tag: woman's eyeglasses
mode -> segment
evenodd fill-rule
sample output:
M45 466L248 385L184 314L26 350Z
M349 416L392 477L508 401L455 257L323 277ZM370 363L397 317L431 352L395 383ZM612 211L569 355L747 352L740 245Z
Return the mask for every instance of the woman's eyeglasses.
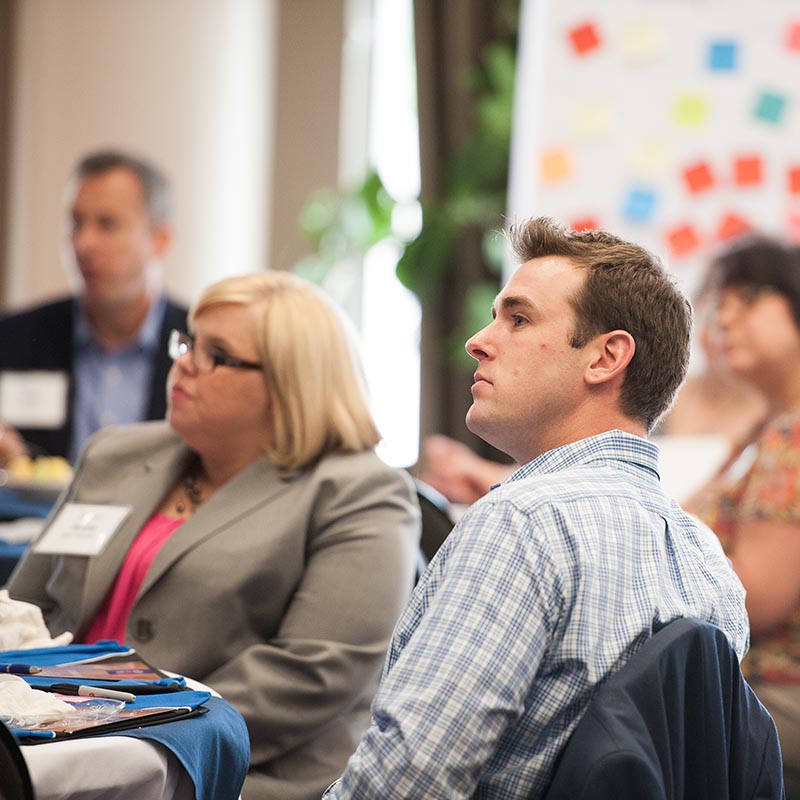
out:
M193 366L200 372L209 373L221 366L244 370L261 370L263 365L253 362L244 360L230 355L217 347L195 348L194 337L187 333L173 329L168 340L168 354L172 359L176 360L189 352Z

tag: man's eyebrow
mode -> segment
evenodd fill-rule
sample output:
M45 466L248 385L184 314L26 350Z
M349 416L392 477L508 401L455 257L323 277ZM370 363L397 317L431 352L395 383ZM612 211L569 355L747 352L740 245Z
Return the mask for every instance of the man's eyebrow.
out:
M500 300L499 305L504 311L523 310L533 313L536 309L535 304L526 297L520 296L507 295ZM498 311L498 299L496 298L492 305L492 309L493 315Z

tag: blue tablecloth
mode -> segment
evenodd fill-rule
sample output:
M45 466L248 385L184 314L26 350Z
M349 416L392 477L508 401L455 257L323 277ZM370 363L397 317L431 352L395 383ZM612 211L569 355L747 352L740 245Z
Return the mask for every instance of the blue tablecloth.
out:
M51 496L39 496L31 492L24 492L6 488L0 488L0 520L12 520L24 517L34 517L45 518L54 504L56 498Z
M183 765L195 784L196 800L233 800L239 796L249 764L249 737L243 717L226 701L203 692L186 691L137 697L135 703L127 704L128 708L163 706L205 705L209 712L195 717L101 735L124 735L156 741L171 750ZM131 650L115 642L107 641L92 645L71 645L62 647L0 652L0 661L48 666L82 660L108 654L123 654ZM34 684L45 679L30 676L30 683ZM110 685L104 681L85 681L85 685L92 683Z

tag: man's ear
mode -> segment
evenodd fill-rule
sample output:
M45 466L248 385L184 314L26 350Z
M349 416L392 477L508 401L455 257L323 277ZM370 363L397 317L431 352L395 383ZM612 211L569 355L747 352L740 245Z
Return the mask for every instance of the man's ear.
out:
M629 332L622 330L616 330L597 336L590 346L594 348L594 357L587 367L585 375L587 383L595 385L610 381L624 373L635 352L635 341Z
M158 224L151 229L151 239L153 247L153 253L157 258L162 259L172 242L173 236L173 231L170 225L164 224Z

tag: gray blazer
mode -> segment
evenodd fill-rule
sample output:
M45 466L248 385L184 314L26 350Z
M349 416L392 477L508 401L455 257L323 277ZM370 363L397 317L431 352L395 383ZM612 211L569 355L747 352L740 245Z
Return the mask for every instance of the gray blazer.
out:
M405 474L387 466L372 452L330 455L306 470L281 474L264 458L257 460L214 494L165 543L146 576L129 619L126 641L153 665L196 678L217 690L245 716L251 739L251 766L243 794L244 800L318 798L326 786L339 776L369 721L369 708L393 627L413 586L420 522L412 485ZM133 512L100 555L90 558L29 553L14 571L8 586L11 596L40 605L52 635L71 629L80 638L112 585L131 542L171 488L191 453L166 423L156 422L101 430L87 444L72 483L53 513L66 501L133 506Z

